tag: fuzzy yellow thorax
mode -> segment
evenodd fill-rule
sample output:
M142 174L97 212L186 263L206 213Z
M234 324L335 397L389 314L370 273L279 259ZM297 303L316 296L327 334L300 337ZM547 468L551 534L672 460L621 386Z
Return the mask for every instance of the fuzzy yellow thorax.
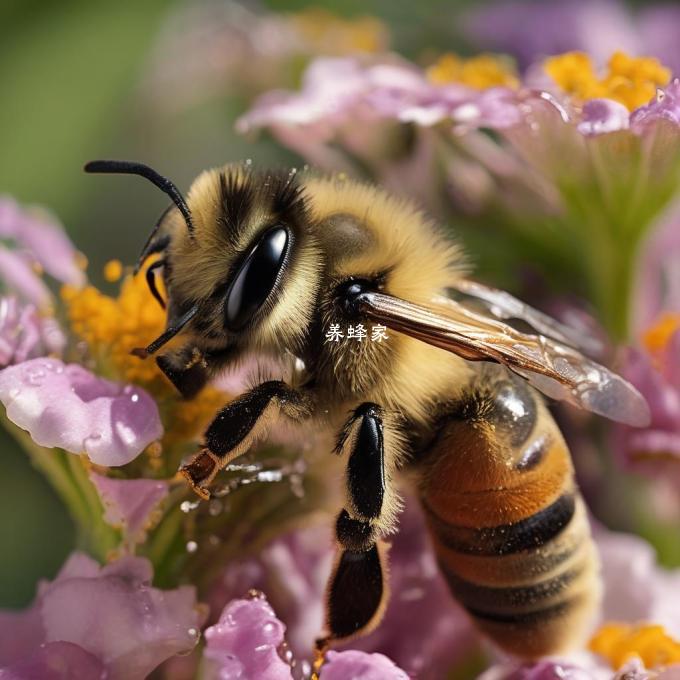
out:
M590 650L603 657L608 661L613 669L617 670L633 657L639 657L644 664L646 668L657 668L680 662L680 643L668 635L662 626L656 625L634 625L622 623L607 623L600 628L591 640L589 646Z
M514 65L510 59L501 55L483 54L467 59L451 53L443 55L431 66L427 70L426 74L429 81L436 85L443 85L453 83L458 83L472 88L481 90L493 87L503 86L513 88L518 87L519 82Z
M655 96L657 89L670 83L671 71L654 57L632 57L621 51L615 52L609 60L604 75L598 73L589 55L575 51L547 58L543 64L544 71L563 91L579 102L595 98L608 98L619 102L632 110L647 103Z

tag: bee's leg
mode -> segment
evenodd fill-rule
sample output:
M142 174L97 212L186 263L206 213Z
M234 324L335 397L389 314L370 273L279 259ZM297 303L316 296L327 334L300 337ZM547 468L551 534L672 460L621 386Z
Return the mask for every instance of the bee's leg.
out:
M181 467L180 471L188 480L197 494L203 498L210 498L210 493L208 487L218 472L236 458L246 452L259 437L265 434L271 422L277 415L281 414L295 421L300 421L312 414L312 403L305 394L290 387L281 381L269 381L259 385L228 404L220 411L208 427L204 435L204 446L191 460Z
M164 354L156 357L156 363L170 381L185 399L192 399L204 388L208 381L229 358L229 352L219 352L203 353L196 346L188 345L175 352Z
M390 422L377 404L364 403L355 410L343 429L335 451L348 456L346 481L347 485L347 507L341 511L336 524L336 536L341 549L329 583L327 621L329 636L327 641L348 637L361 632L368 632L379 623L387 601L386 556L381 537L391 530L398 505L392 486L392 475L400 453L399 438L396 424Z

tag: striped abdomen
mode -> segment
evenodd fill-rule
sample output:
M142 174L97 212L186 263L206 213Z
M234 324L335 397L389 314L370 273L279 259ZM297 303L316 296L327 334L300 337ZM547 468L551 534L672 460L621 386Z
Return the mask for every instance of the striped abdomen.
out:
M507 652L529 658L560 652L581 642L589 631L589 625L599 601L598 562L582 500L575 485L570 457L562 436L549 413L522 381L506 377L477 386L442 422L436 442L425 455L421 493L439 564L456 599L462 604L482 631Z

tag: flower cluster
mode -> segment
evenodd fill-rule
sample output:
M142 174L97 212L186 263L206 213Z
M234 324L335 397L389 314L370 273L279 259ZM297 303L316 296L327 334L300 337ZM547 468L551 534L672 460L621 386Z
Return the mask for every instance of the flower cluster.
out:
M503 57L465 60L446 55L426 70L394 57L318 59L307 68L300 91L266 93L236 124L242 132L266 127L283 143L313 163L337 171L370 174L387 186L412 192L444 218L457 220L463 239L474 245L490 235L506 248L506 264L493 260L493 271L500 282L513 273L518 246L531 255L537 272L557 287L566 280L578 282L575 292L589 299L606 329L618 341L630 338L633 283L643 241L674 196L680 171L679 84L656 59L631 57L618 51L600 71L584 53L569 53L548 58L529 71L522 81ZM384 146L399 147L400 136L405 146L400 154L385 161Z

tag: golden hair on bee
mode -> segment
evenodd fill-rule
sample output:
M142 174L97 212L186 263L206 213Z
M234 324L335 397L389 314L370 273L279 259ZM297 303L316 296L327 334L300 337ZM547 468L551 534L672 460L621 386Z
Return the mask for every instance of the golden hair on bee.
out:
M584 638L599 601L598 561L566 444L534 386L551 397L633 425L645 424L649 410L633 386L584 355L593 346L568 328L505 293L466 279L466 261L460 249L415 206L374 186L318 174L259 171L235 163L201 173L185 198L171 182L141 163L98 160L85 167L88 171L139 174L163 190L173 202L154 228L140 256L140 264L153 252L161 256L152 273L161 268L167 294L168 322L164 334L134 352L144 359L160 350L175 336L184 343L155 357L159 368L187 400L196 395L216 374L252 354L268 356L285 366L286 380L263 379L225 406L210 424L196 453L179 470L200 497L210 498L210 486L221 469L251 448L277 418L302 428L330 428L336 435L332 453L345 460L344 501L334 524L339 552L329 579L325 630L318 649L378 626L388 598L387 536L396 529L401 505L399 487L406 482L416 490L426 515L438 560L452 592L481 630L506 651L528 659L562 651ZM522 333L506 322L518 318L533 329Z

